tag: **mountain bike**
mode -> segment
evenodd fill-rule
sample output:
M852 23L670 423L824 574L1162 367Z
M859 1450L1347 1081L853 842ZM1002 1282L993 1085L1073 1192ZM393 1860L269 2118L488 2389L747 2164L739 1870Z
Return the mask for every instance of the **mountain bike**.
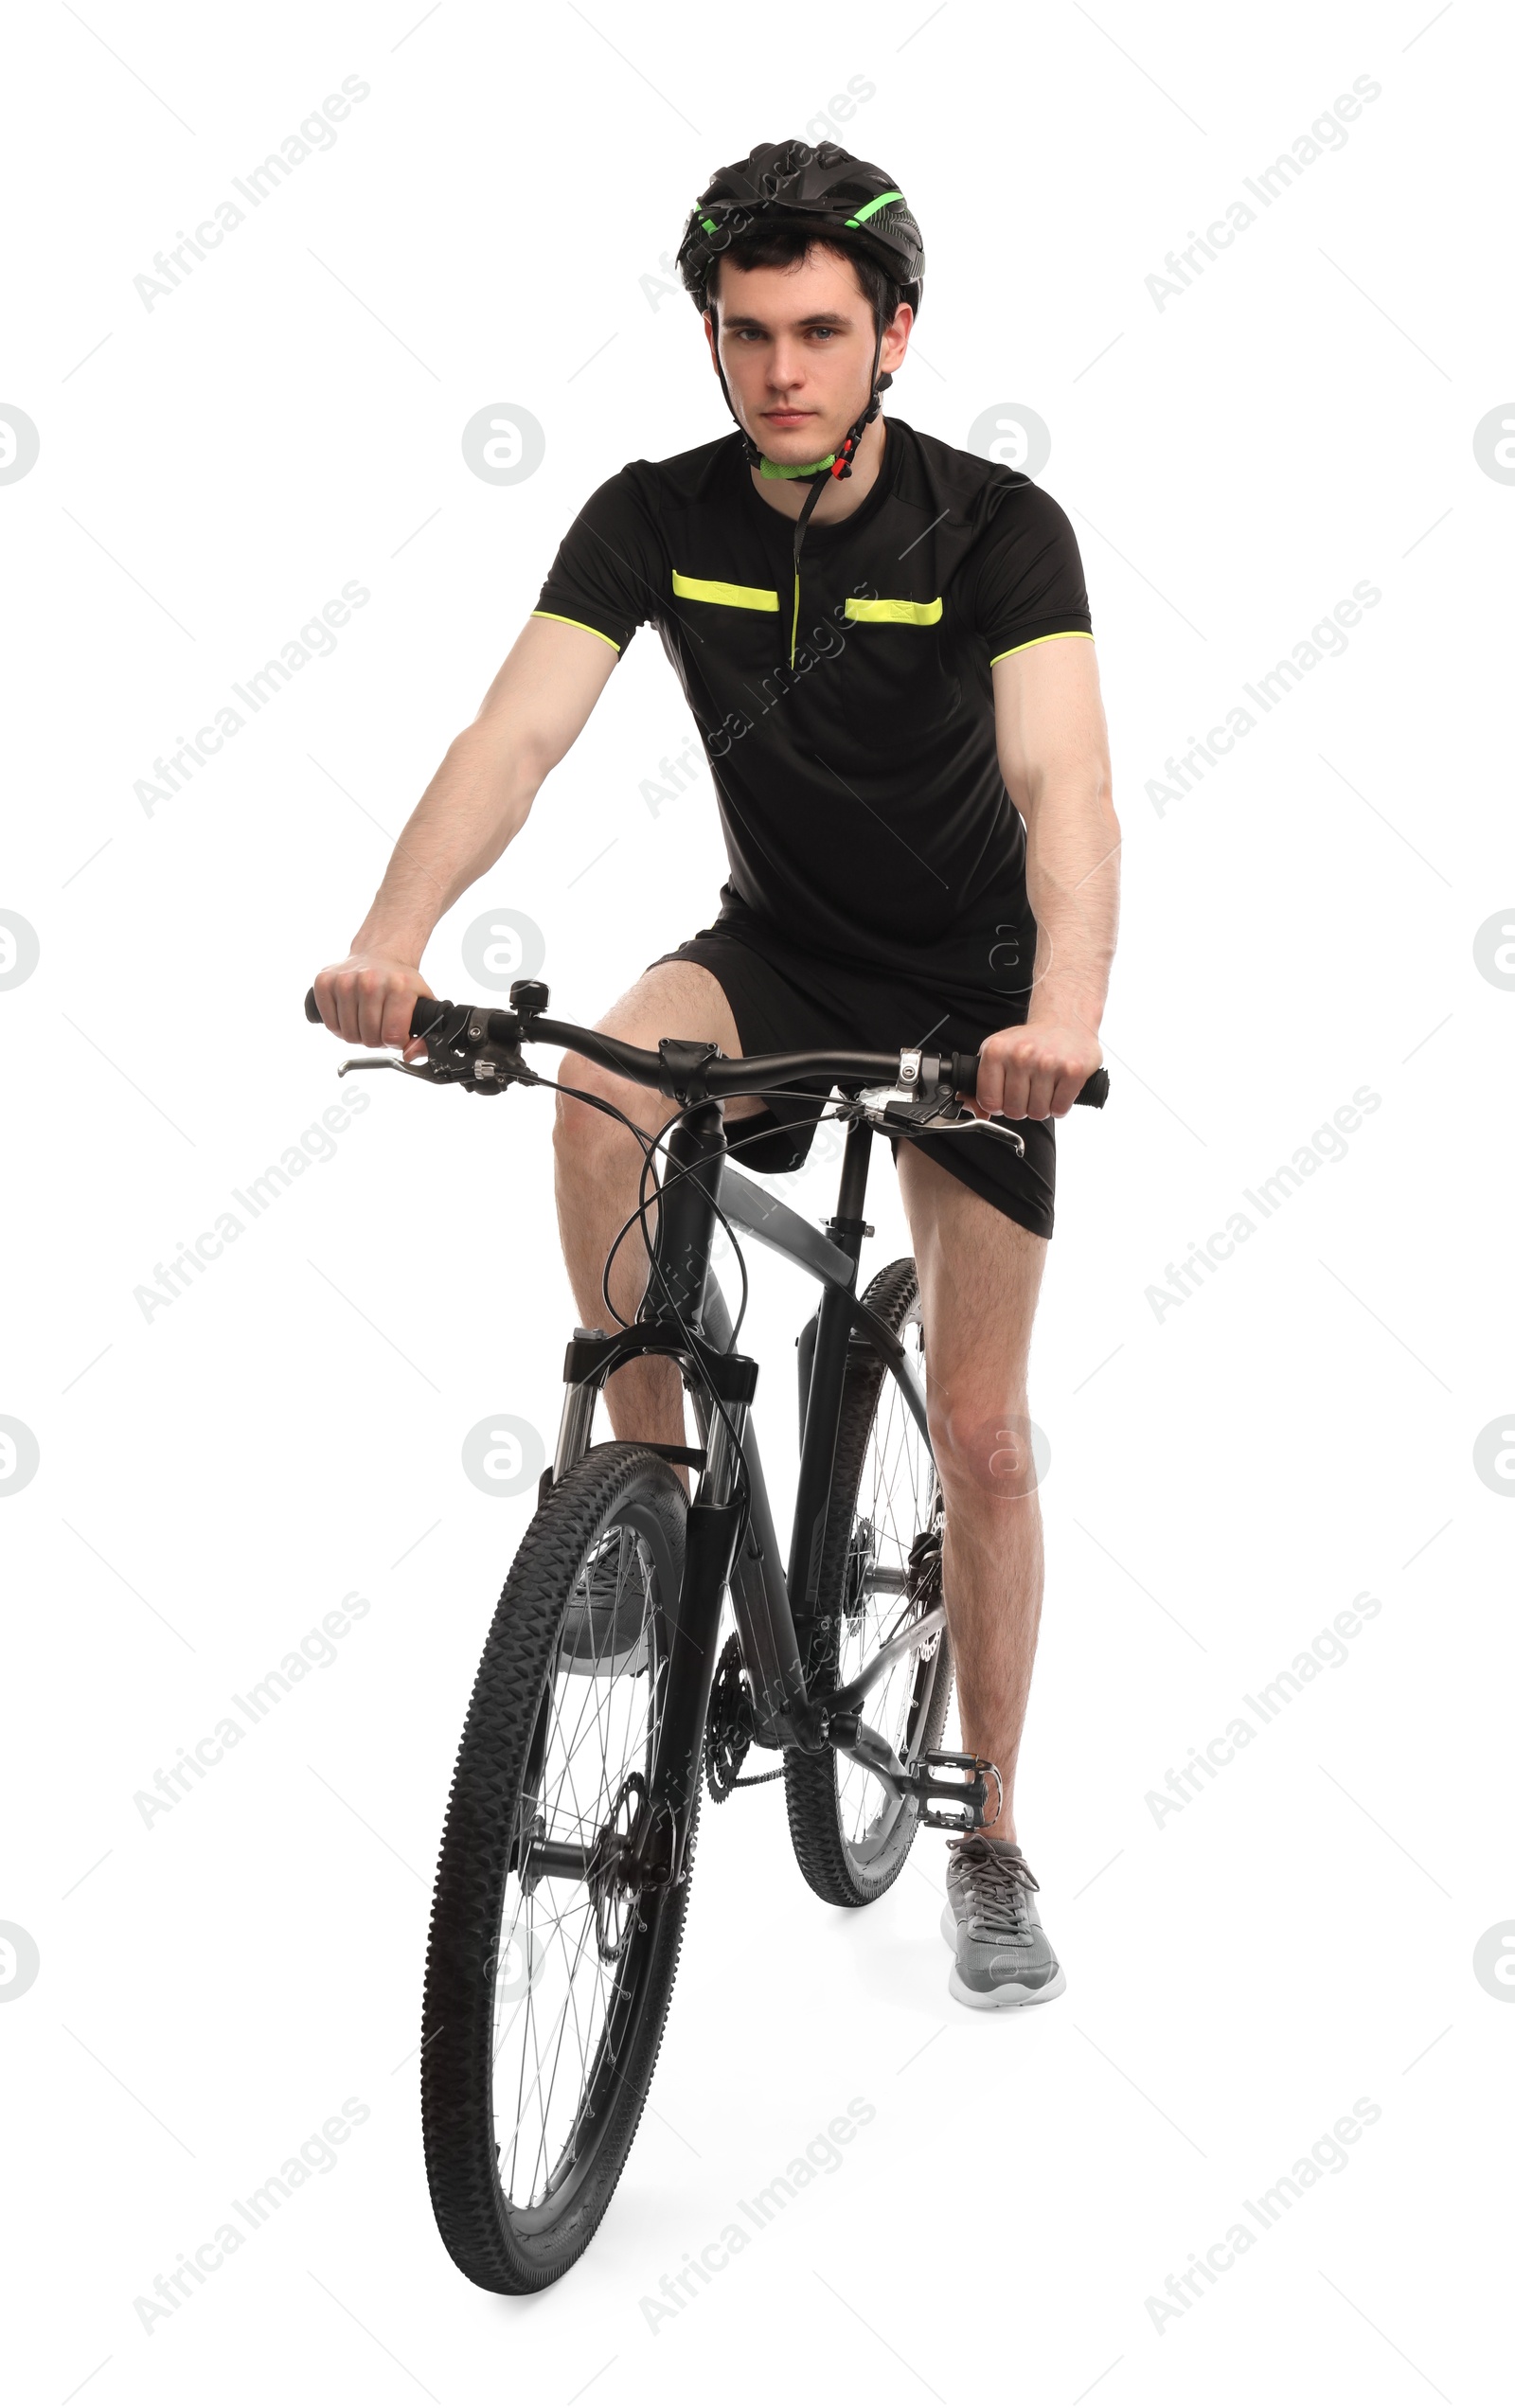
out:
M823 1051L726 1057L713 1042L664 1040L653 1052L547 1016L548 989L532 979L512 985L508 1010L418 998L410 1026L425 1062L369 1056L344 1062L487 1095L553 1082L527 1066L524 1044L562 1047L668 1097L676 1109L654 1140L599 1097L644 1148L641 1191L620 1237L641 1223L651 1269L635 1320L622 1322L603 1289L611 1328L577 1328L567 1347L558 1443L487 1636L455 1764L434 1891L423 2007L421 2114L431 2201L444 2246L471 2281L497 2293L531 2293L562 2277L590 2244L624 2168L653 2075L681 1951L704 1780L714 1802L757 1780L783 1778L791 1839L803 1878L823 1900L855 1909L879 1899L899 1876L918 1828L981 1828L995 1766L940 1747L954 1673L942 1589L943 1503L929 1437L919 1296L913 1259L893 1260L857 1293L870 1147L879 1133L951 1132L961 1145L1024 1145L1010 1122L968 1113L979 1058L962 1053ZM820 1284L819 1305L797 1339L800 1459L788 1558L780 1554L750 1414L759 1366L736 1347L748 1284L738 1231L784 1256ZM747 1094L831 1097L846 1133L835 1213L818 1227L732 1166L722 1100ZM673 1358L694 1412L698 1447L594 1438L596 1400L618 1366L647 1352ZM717 1223L732 1238L744 1293L736 1323L710 1266ZM742 1775L752 1749L779 1755L773 1771ZM1102 1105L1109 1079L1098 1070L1078 1100ZM736 1627L719 1645L727 1592ZM690 1500L673 1467L699 1473Z

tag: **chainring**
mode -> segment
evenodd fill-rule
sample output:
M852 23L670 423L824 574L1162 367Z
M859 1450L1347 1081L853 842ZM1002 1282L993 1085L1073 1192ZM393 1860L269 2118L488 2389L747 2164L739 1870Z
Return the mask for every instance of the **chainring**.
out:
M714 1803L722 1803L735 1788L753 1740L754 1725L751 1691L747 1681L738 1632L732 1632L721 1655L712 1684L706 1728L705 1773L707 1790Z

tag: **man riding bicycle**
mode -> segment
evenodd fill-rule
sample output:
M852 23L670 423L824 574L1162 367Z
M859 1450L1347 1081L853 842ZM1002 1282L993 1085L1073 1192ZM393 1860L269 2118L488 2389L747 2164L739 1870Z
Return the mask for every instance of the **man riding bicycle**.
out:
M653 962L597 1026L647 1049L667 1039L714 1040L724 1052L926 1045L981 1054L975 1109L1013 1122L1025 1148L891 1136L920 1286L930 1428L945 1507L943 1579L964 1748L999 1767L1004 1795L995 1820L950 1846L944 1931L954 1939L952 1994L973 2007L1011 2007L1060 1994L1065 1980L1033 1902L1037 1885L1014 1835L1013 1783L1041 1609L1043 1543L1025 1384L1032 1323L1053 1217L1055 1123L1094 1071L1116 921L1118 833L1082 567L1067 516L1027 478L879 414L919 310L925 259L916 221L887 176L835 146L789 142L720 170L690 215L677 259L738 432L665 461L633 461L595 491L563 540L528 622L410 818L349 955L314 980L323 1019L348 1042L405 1047L431 930L521 830L541 783L572 746L638 624L655 626L689 702L710 763L731 867L713 923ZM581 1316L598 1318L605 1257L635 1204L645 1157L631 1132L590 1101L559 1096L556 1193L565 1261ZM680 1447L686 1436L678 1365L650 1353L619 1368L604 1392L616 1436ZM771 1172L800 1167L824 1100L792 1094L727 1103L738 1160ZM656 1134L664 1099L570 1053L560 1077ZM635 1222L612 1268L612 1300L633 1315L649 1273Z

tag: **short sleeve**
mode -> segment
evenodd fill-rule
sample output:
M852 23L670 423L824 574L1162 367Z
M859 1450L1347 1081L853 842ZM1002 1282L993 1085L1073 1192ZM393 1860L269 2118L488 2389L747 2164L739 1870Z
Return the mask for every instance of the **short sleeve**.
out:
M1091 635L1092 625L1078 546L1068 516L1048 493L1028 481L1002 490L998 506L974 548L979 562L971 604L971 624L990 664L1007 653L1054 635Z
M579 625L623 651L636 627L653 615L668 584L660 546L644 500L636 490L634 462L602 484L586 503L561 541L532 614Z

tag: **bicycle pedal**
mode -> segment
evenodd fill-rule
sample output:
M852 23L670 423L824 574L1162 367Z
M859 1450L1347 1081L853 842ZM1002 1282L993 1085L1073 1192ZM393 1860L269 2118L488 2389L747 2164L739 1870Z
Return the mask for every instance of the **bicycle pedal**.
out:
M911 1762L910 1792L923 1802L919 1819L923 1827L966 1833L983 1828L987 1819L997 1819L1003 1791L998 1769L989 1759L955 1751L930 1750ZM989 1793L986 1775L993 1776L997 1792L996 1818L987 1818L984 1811ZM937 1811L925 1802L933 1798L957 1803L964 1810L956 1813ZM932 1777L935 1770L970 1775L965 1780L944 1781Z

